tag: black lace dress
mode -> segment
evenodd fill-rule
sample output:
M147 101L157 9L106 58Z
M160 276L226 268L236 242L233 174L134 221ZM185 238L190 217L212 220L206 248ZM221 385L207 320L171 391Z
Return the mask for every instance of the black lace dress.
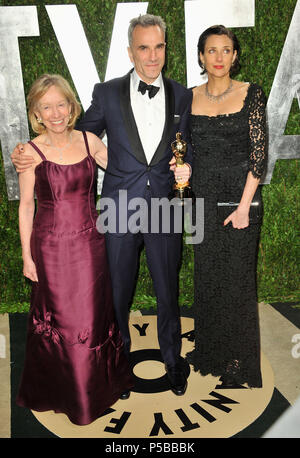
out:
M202 115L191 115L190 126L194 155L192 184L196 197L204 198L204 238L201 244L194 245L194 306L195 328L195 350L187 355L189 362L203 375L221 376L228 381L232 378L239 384L247 383L251 387L262 387L260 364L260 340L256 285L256 269L260 224L252 224L244 229L233 229L231 222L224 228L217 218L217 202L239 202L241 198L249 170L257 179L264 172L266 139L265 122L265 97L261 87L250 83L242 110L232 114L211 117ZM261 199L259 186L253 201Z

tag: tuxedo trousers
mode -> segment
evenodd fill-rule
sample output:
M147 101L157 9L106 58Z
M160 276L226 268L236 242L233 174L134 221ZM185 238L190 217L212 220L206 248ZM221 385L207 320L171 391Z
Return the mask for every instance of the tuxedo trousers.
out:
M178 303L178 279L181 257L182 234L178 233L173 234L155 233L133 233L129 232L120 236L113 234L105 233L106 244L113 291L113 298L115 311L127 355L129 356L131 341L128 323L130 307L136 285L141 248L144 244L147 263L152 279L157 302L157 330L162 359L169 367L179 363L181 348L181 336L180 313Z

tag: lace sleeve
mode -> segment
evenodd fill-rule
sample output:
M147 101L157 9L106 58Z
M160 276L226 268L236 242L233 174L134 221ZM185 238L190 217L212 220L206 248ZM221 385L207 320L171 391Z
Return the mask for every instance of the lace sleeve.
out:
M249 113L249 126L250 144L249 169L255 178L260 178L263 174L266 162L267 147L266 128L266 113L265 109L266 105L266 98L262 88L254 84L253 93L250 100Z

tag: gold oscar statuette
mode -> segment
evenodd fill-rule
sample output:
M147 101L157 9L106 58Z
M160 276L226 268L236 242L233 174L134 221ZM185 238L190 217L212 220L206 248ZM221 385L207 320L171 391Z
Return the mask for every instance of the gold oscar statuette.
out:
M176 160L176 167L182 167L185 163L183 159L186 153L187 148L187 144L182 138L182 134L179 132L177 132L175 141L171 143L172 150ZM169 200L175 197L179 198L182 205L184 204L184 199L194 197L190 186L189 181L184 182L178 181L173 186L173 190L169 196Z

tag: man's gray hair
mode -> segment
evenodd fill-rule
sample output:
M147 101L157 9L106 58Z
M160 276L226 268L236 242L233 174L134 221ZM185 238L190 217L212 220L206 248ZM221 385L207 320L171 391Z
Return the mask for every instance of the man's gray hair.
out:
M129 46L131 46L132 42L132 36L134 28L139 25L142 27L157 26L159 26L165 36L166 29L166 25L163 19L159 16L157 16L149 14L144 14L146 15L141 15L131 20L130 23L128 31L128 38Z

